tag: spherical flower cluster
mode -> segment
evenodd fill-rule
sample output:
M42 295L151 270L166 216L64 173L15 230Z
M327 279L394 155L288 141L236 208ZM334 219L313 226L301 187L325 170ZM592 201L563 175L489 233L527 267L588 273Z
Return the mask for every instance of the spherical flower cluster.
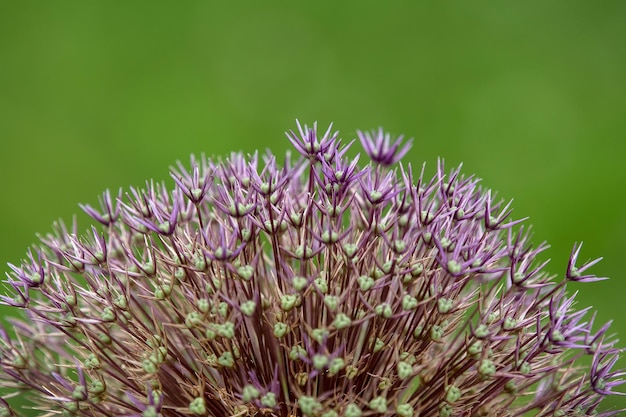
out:
M105 191L100 208L82 207L100 225L81 235L61 223L8 274L2 303L24 312L0 331L0 385L8 395L0 400L0 416L23 416L15 397L44 416L152 417L205 416L355 417L368 416L553 416L616 415L619 411L598 411L603 397L613 394L624 373L613 369L620 352L606 325L596 328L590 309L576 310L574 296L566 294L566 283L599 280L587 270L598 261L578 264L580 245L575 246L563 277L552 277L538 257L547 245L531 246L528 228L509 218L511 208L471 176L463 176L458 168L447 172L440 162L433 179L397 164L410 145L379 130L357 135L372 162L362 168L331 128L319 135L316 128L298 125L298 131L286 134L299 155L278 161L274 155L232 153L226 160L192 159L190 171L180 164L172 170L173 188L152 181L117 197Z

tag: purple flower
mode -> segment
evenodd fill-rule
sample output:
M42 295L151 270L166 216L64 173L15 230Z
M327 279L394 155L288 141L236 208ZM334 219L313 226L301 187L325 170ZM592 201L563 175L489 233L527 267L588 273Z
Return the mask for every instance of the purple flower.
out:
M377 131L367 132L357 131L360 141L366 152L374 163L387 167L391 166L401 160L404 155L409 151L412 140L410 140L401 147L404 137L401 135L392 143L390 134L385 132L381 127Z
M114 198L107 190L100 200L100 208L81 206L98 224L82 235L60 222L18 265L11 265L0 302L24 313L20 319L10 319L8 328L0 327L0 384L9 394L0 400L0 416L28 415L16 406L15 397L48 415L113 417L256 416L356 417L378 415L411 416L616 416L621 410L599 411L602 399L617 392L625 374L615 367L620 352L607 324L598 326L589 308L575 309L575 296L567 293L567 283L598 281L588 270L599 260L578 264L582 245L575 245L562 277L554 279L540 255L548 245L533 246L522 220L511 219L511 204L498 199L473 176L463 176L459 167L448 172L440 161L433 179L412 170L410 165L395 166L411 146L381 130L357 135L372 163L359 168L358 159L346 157L348 148L330 128L319 138L317 128L298 125L298 133L287 133L298 157L232 153L226 160L191 159L191 168L179 163L172 171L174 187L152 182Z

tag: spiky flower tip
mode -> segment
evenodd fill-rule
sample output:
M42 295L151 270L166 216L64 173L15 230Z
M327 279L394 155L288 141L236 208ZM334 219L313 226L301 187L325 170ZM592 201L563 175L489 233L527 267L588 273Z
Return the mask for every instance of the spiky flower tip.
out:
M235 152L226 160L192 159L190 171L180 165L173 169L174 189L151 182L116 198L105 191L100 210L87 205L82 208L100 224L81 237L61 223L33 249L19 267L12 265L6 281L14 295L2 297L3 303L23 310L24 319L8 319L13 326L0 332L0 385L10 393L0 401L0 416L23 416L12 404L18 396L46 416L304 416L308 417L413 416L612 416L620 411L599 411L600 401L622 383L623 372L612 370L620 352L606 325L594 330L594 314L574 308L574 297L566 294L566 283L600 280L587 271L597 260L578 265L580 245L575 246L563 277L554 279L537 258L547 245L531 246L528 229L509 219L510 208L471 176L465 178L457 168L446 174L441 162L433 179L413 172L410 165L393 168L409 148L381 131L357 134L372 162L361 169L330 127L322 136L314 128L298 125L298 131L286 134L300 156L286 158L280 166L273 154L245 156Z

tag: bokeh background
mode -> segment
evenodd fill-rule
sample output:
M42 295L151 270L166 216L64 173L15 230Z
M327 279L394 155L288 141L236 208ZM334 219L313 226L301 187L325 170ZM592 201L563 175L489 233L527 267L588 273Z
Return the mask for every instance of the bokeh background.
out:
M332 121L345 139L354 138L356 129L384 128L414 137L414 146L407 159L417 166L426 161L433 170L438 156L452 166L463 162L465 173L474 173L506 199L514 198L514 218L529 216L538 242L549 240L550 271L563 275L573 242L584 241L582 259L605 257L593 271L612 280L571 288L580 291L579 306L597 306L600 321L617 320L614 327L626 344L625 290L626 208L625 137L626 119L626 1L580 1L469 2L319 1L311 2L140 2L90 1L0 2L0 270L7 271L6 262L19 262L38 233L46 233L57 217L70 222L79 202L95 204L102 190L143 184L146 179L169 179L167 168L179 159L187 162L190 153L226 156L231 150L251 151L268 147L281 154L289 145L282 132L295 127L295 119L325 127ZM77 215L81 231L89 225L86 215ZM624 398L614 398L606 406L626 406Z

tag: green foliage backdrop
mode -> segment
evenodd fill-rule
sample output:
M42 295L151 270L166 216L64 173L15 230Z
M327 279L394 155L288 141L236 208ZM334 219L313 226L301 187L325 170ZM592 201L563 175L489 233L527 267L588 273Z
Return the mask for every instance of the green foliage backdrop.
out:
M89 1L4 2L0 3L0 264L19 262L37 232L46 233L57 217L70 222L80 202L95 204L100 191L141 184L147 179L168 179L168 166L193 154L225 155L232 150L251 151L268 147L279 153L289 146L282 132L295 126L295 118L310 124L317 120L324 128L331 120L347 140L354 137L355 130L381 127L416 138L407 160L418 166L425 161L433 168L439 155L452 166L464 161L465 173L475 173L506 199L514 198L515 218L530 216L537 242L549 240L552 272L562 275L573 242L584 240L582 258L606 257L593 271L612 280L581 286L580 304L597 306L601 322L612 319L626 346L626 317L623 302L625 276L622 263L626 246L626 177L624 166L626 119L626 4L623 0L594 2L577 0L506 2L317 1L313 2L143 2ZM80 230L88 228L87 217L79 214ZM607 405L626 406L619 397Z

